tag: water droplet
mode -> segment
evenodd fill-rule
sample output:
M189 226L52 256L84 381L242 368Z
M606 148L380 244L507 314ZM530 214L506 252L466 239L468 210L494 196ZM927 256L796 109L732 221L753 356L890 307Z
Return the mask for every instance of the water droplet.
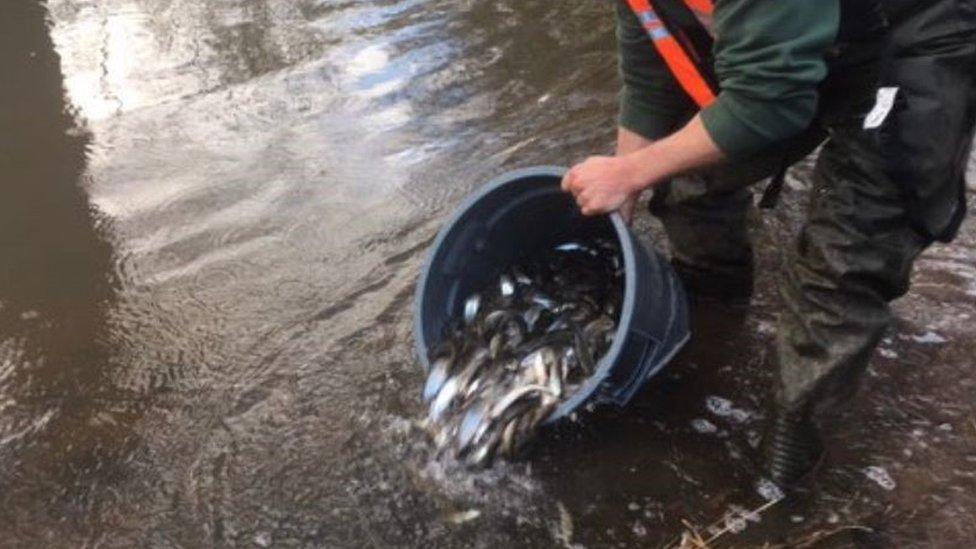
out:
M270 547L272 543L272 535L268 532L260 532L254 536L254 540L255 544L263 548Z
M474 520L480 517L481 513L478 509L469 509L468 510L456 512L448 516L448 521L454 524L460 524Z
M870 466L864 469L864 474L870 479L886 490L890 491L895 489L896 483L887 471L887 470L879 466Z
M911 338L916 342L922 344L938 344L945 343L947 339L936 333L932 331L929 331L921 335L912 335Z
M758 494L768 502L777 501L784 498L784 492L772 481L763 477L757 484L756 489Z

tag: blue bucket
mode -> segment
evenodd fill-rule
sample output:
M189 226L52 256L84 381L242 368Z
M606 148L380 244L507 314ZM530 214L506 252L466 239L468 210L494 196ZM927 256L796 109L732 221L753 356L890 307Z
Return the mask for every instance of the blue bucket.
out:
M509 172L491 181L463 203L441 230L433 245L417 286L414 315L414 336L417 355L426 372L430 367L430 351L439 345L445 324L461 315L466 298L493 282L504 269L528 252L546 249L572 238L603 236L616 239L621 249L625 271L624 294L617 332L608 352L599 362L594 373L571 398L562 403L549 420L554 421L568 414L586 402L626 405L648 379L662 369L690 338L687 298L682 285L666 259L655 250L648 250L637 240L619 214L590 217L583 216L572 197L559 188L565 168L542 166Z

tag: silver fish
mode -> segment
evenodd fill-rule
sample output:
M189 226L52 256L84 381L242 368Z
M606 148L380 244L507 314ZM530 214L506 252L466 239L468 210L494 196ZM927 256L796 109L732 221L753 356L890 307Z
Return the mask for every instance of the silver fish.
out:
M515 435L520 418L519 417L515 417L507 423L502 431L502 435L500 443L500 450L504 453L509 454L513 453L515 445Z
M429 411L429 418L434 421L439 421L450 405L458 392L458 381L456 377L450 377L443 385L431 403Z
M526 310L522 315L524 321L528 332L534 332L536 324L539 320L543 311L545 310L543 306L536 304L534 304Z
M596 336L604 332L610 331L615 328L615 322L606 316L601 316L588 323L583 329L583 335L588 341L592 339Z
M478 446L468 457L467 462L473 466L483 467L490 463L494 455L495 451L502 436L501 430L496 429L487 433L484 441L480 442Z
M422 395L429 404L427 426L440 451L448 451L471 465L487 465L498 455L508 456L519 450L566 397L576 391L594 370L594 364L612 341L616 324L616 313L622 300L623 282L619 268L619 252L615 243L607 239L595 241L569 241L512 266L477 293L472 294L463 304L460 318L449 322L444 332L448 353L435 355Z
M524 286L529 286L533 284L533 280L523 271L517 267L512 269L512 273L517 284Z
M493 425L488 413L487 406L484 414L480 416L480 424L474 434L471 442L476 443L482 440L487 432Z
M512 390L496 403L491 409L489 416L492 419L496 419L502 415L507 409L523 398L533 393L540 394L545 394L550 393L548 387L541 385L526 385Z
M562 251L585 251L586 249L583 245L577 242L568 242L555 247L555 250Z
M432 363L424 389L423 398L423 402L430 402L437 394L447 379L451 365L451 357L441 357Z
M505 335L502 333L497 333L489 340L489 355L491 359L496 359L501 352L506 341Z
M512 316L512 312L502 309L498 309L487 314L484 319L482 324L486 330L490 332L496 330L504 321Z
M503 274L499 279L499 291L503 300L510 300L515 295L515 284L511 277Z
M481 299L479 294L474 294L465 301L463 315L464 315L464 319L467 324L471 324L476 318L480 308Z
M553 352L549 348L543 347L526 356L520 363L521 368L523 373L522 378L528 382L542 386L546 384L546 380L549 371L548 366L548 361L551 360L546 351Z
M476 439L476 435L484 432L480 428L487 425L488 411L486 406L482 403L478 402L466 412L459 427L457 441L460 448L465 448Z
M469 383L472 377L489 361L490 357L488 349L481 347L479 347L472 352L458 376L465 384Z
M553 352L553 359L547 364L548 368L547 378L548 376L547 385L549 390L557 399L561 397L563 393L563 376L561 372L559 361L555 357Z
M535 294L532 298L532 302L538 305L547 310L552 310L556 306L556 302L551 298L543 294Z
M565 330L569 328L571 324L570 316L564 313L556 318L546 329L546 333L553 333L559 331Z
M463 393L464 398L468 398L475 393L481 388L482 380L481 378L475 378L469 383Z
M513 330L511 331L506 331L506 338L504 348L513 353L524 342L525 334L520 330Z

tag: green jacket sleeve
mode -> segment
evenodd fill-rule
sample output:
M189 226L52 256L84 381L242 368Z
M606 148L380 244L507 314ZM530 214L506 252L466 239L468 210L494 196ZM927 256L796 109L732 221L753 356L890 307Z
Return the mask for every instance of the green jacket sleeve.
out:
M680 125L688 120L694 111L693 105L681 89L667 68L641 25L624 0L617 0L616 5L616 28L620 76L623 84L620 96L619 125L651 140L662 138L676 130Z
M791 137L807 128L815 115L818 101L817 88L827 72L824 54L834 41L839 24L839 0L718 0L715 11L715 67L721 90L715 102L702 112L703 125L721 150L731 159L747 156L771 144Z

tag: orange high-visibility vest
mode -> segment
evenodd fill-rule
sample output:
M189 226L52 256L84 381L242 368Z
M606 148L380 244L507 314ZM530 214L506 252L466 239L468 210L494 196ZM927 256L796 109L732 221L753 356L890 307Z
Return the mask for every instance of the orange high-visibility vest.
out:
M714 102L717 92L704 76L701 70L661 19L649 0L628 0L628 4L643 26L654 46L681 87L700 108L704 108ZM699 19L710 19L714 10L712 0L684 0L685 3Z

